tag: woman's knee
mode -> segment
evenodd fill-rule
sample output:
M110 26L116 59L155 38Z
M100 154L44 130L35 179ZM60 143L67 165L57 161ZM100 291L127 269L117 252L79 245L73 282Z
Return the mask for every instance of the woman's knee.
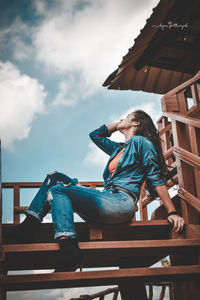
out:
M59 181L59 179L63 176L65 175L59 172L55 171L50 173L49 173L46 178L47 180L47 186L52 186L57 184L57 181Z

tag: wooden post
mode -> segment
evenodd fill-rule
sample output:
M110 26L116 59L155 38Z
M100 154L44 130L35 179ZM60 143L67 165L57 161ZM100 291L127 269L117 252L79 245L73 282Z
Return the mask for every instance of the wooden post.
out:
M2 250L2 182L1 165L1 140L0 143L0 274L2 274L4 270L3 265L3 260L4 256ZM0 300L6 300L6 292L2 286L0 286Z
M14 204L13 212L14 216L14 222L15 224L19 224L20 222L20 214L16 214L15 211L15 207L19 207L20 205L20 190L19 186L14 186L14 202L13 200Z
M146 192L145 187L146 182L145 181L142 185L140 193L139 205L140 213L140 220L143 221L147 221L148 219L147 207L145 207L147 206L143 207L142 202L141 200L146 196Z
M194 105L197 105L200 101L200 96L198 90L198 84L197 82L195 83L192 85L191 84L191 88L192 96L194 101Z

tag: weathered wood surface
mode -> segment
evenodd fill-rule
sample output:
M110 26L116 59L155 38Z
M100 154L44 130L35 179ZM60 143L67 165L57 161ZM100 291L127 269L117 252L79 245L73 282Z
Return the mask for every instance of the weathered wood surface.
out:
M190 255L196 255L200 250L200 239L182 239L184 240L176 239L171 240L125 241L83 242L78 243L83 252L84 256L84 267L104 267L119 266L120 264L124 264L128 266L143 266L150 265L169 255L181 255L185 254ZM29 244L3 245L3 250L5 254L5 262L7 270L40 269L48 268L47 269L55 268L55 264L56 258L59 253L59 247L58 243L43 243L39 244Z
M8 291L17 290L59 288L80 287L85 286L110 285L122 283L128 280L133 279L138 281L147 283L150 282L155 282L168 281L169 278L174 281L192 278L200 278L200 265L196 265L192 266L179 266L163 268L136 268L115 270L95 271L73 272L53 273L47 274L21 275L17 275L1 276L1 283Z
M182 239L198 237L200 236L200 219L199 215L200 209L200 145L200 107L199 103L200 99L199 81L200 77L200 72L198 72L195 77L174 89L162 97L162 101L163 117L171 121L172 127L174 145L173 145L178 173L178 179L179 189L178 194L181 200L181 207L182 215L186 223L191 225L186 227L186 232L178 237ZM195 279L194 281L186 280L181 283L177 282L174 283L174 299L178 300L195 299L200 299L200 280ZM198 253L195 255L170 255L171 265L193 265L200 262L200 257ZM187 98L192 96L193 100L193 104L190 108L191 102ZM172 234L172 238L177 238L177 235Z
M171 252L186 248L188 250L195 247L200 249L200 239L174 239L170 240L151 240L129 241L123 241L123 243L120 241L113 241L81 242L79 243L79 247L83 250L88 251L86 250L101 251L107 251L111 249L114 251L117 251L130 250L133 255L137 253L137 255L152 255L151 251L158 252L166 249ZM59 250L59 243L49 243L45 244L43 243L41 244L28 244L6 245L2 246L5 253L29 252L40 251L46 251L50 250L52 251Z
M110 225L98 224L82 222L75 222L75 226L79 242L80 241L90 241L90 229L96 229L102 231L102 240L124 240L159 239L164 239L169 237L170 232L173 226L166 220L159 220L137 221L133 221L129 223ZM52 223L43 223L38 231L33 238L32 242L35 243L42 242L40 243L53 242L54 238L54 232ZM12 224L3 224L4 240L4 244L19 243L17 239L15 241L9 240L6 234L6 229L13 226Z

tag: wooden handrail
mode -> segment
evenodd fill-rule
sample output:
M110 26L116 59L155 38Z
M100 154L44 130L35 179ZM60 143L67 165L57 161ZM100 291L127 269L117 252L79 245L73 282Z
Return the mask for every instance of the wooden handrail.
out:
M179 113L169 112L163 112L163 116L165 116L173 120L173 121L177 121L185 124L190 125L197 128L200 128L200 120L189 116L184 115Z
M174 147L174 155L183 161L184 161L190 165L198 169L200 169L200 157L180 147Z
M162 99L164 98L168 98L173 96L173 95L178 93L192 85L197 82L200 78L200 71L198 71L196 75L187 81L183 83L177 87L171 90L162 97Z
M172 124L171 123L166 126L166 127L159 131L159 136L161 136L168 131L172 129Z
M200 200L196 197L194 196L182 187L181 187L178 192L178 194L181 198L182 199L186 202L197 211L200 213Z
M12 188L16 186L22 188L39 188L42 184L42 182L3 182L2 185L3 188ZM93 186L99 187L103 187L103 181L81 181L80 184L88 187L92 185Z
M160 239L158 240L154 240L122 241L105 241L99 241L79 242L79 246L81 250L88 251L108 251L111 249L117 251L129 250L133 252L139 251L143 251L145 255L145 251L149 250L147 256L150 255L150 251L154 251L156 249L162 251L166 249L176 253L180 250L187 249L200 249L200 239L168 239L166 244L166 239L162 240ZM21 244L3 245L3 250L5 253L30 252L41 251L39 252L54 251L59 251L59 243L34 243L32 244Z

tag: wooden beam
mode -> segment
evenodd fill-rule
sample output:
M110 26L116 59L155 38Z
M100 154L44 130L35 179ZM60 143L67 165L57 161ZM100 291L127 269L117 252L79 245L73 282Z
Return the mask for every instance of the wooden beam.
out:
M164 127L164 128L159 131L159 136L161 136L172 128L172 126L170 122L169 124Z
M174 155L180 159L180 160L184 161L195 168L200 170L200 157L195 154L191 153L191 152L184 149L180 147L174 147Z
M79 242L79 246L82 250L87 251L91 250L93 251L97 251L101 250L106 251L110 250L115 251L130 249L132 253L144 250L146 255L150 255L154 250L159 250L166 249L172 251L176 251L177 249L192 248L200 248L200 239L184 239L182 240L176 239L168 240L150 240L128 241L107 241ZM28 252L41 251L39 252L46 251L59 251L59 243L42 243L40 244L24 244L6 245L2 245L3 252L7 253ZM141 251L141 256L143 253Z
M42 184L42 182L3 182L2 185L3 188L12 188L16 186L19 186L21 188L39 188ZM80 184L86 186L90 186L103 187L104 185L103 181L81 181Z
M200 100L200 93L198 88L198 84L197 82L191 85L191 87L192 97L194 101L194 105L195 105L199 104Z
M163 112L163 115L170 118L170 119L181 122L182 123L190 125L194 127L200 128L200 121L199 119L187 116L185 116L185 115L172 112Z
M185 90L180 91L182 92L177 93L177 99L179 107L179 112L182 114L186 114L188 110L187 101L185 95Z
M200 143L199 145L200 136L199 134L200 132L196 132L198 131L194 128L195 127L189 126L189 132L191 148L192 154L196 156L197 158L200 153ZM195 184L196 188L196 195L200 200L200 167L200 165L198 170L198 167L194 169ZM200 156L199 158L199 165L200 163Z
M96 271L74 272L66 272L46 274L22 275L17 275L1 276L1 282L4 288L9 291L42 289L55 288L83 287L89 286L110 285L122 283L130 279L136 280L142 282L156 282L169 281L180 280L191 278L200 278L200 265L195 265L193 266L179 266L163 268L136 268L128 269L112 270Z
M200 212L200 199L197 198L190 193L185 189L182 187L181 187L178 192L178 193L181 198L182 199L189 205L195 209L196 211Z

